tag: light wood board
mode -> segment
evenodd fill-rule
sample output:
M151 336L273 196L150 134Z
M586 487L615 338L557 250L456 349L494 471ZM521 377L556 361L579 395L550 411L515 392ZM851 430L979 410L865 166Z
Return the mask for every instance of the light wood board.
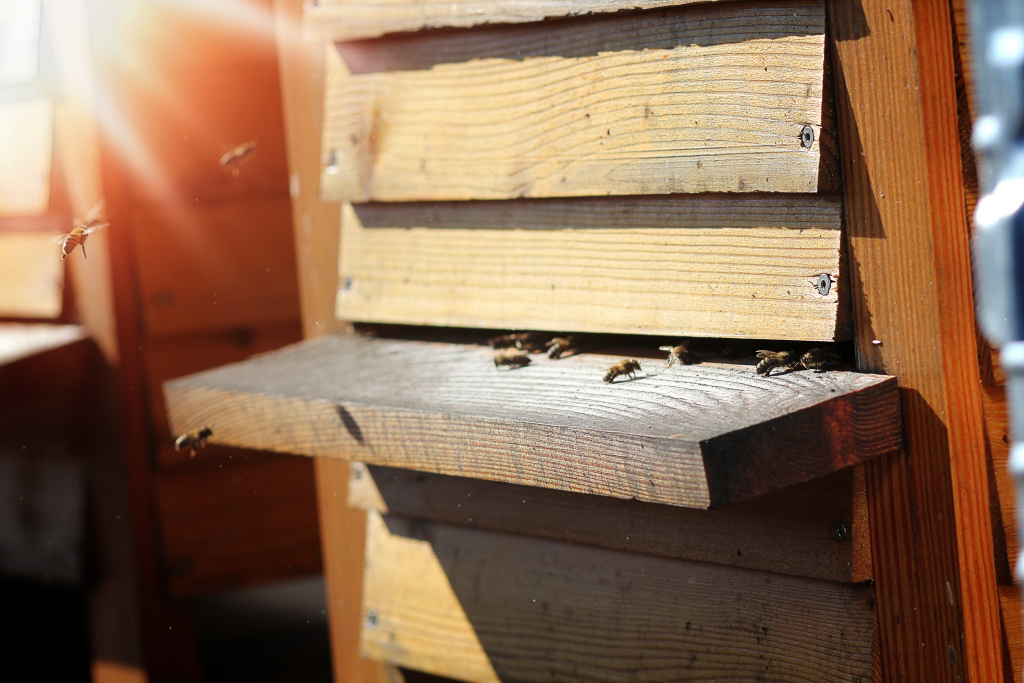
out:
M762 570L835 581L860 582L871 578L870 544L862 468L854 467L711 512L472 479L353 463L348 502L357 508L407 518L499 531L627 551ZM837 537L837 524L845 535Z
M347 68L337 54L328 63L320 193L325 200L382 201L449 200L710 192L812 192L833 187L834 177L820 172L823 107L824 5L813 0L740 7L712 4L664 12L474 30L463 34L411 36L395 46L386 42L342 45ZM801 133L808 125L815 133L810 149L802 146Z
M54 105L48 98L0 103L0 216L38 215L46 212L50 199L50 179L53 145Z
M850 337L846 273L841 270L840 204L836 200L813 196L758 197L715 195L696 197L662 197L346 205L343 209L337 317L344 320L470 327L722 337L770 338L831 341ZM816 281L823 272L834 281L827 296L819 293Z
M490 349L477 346L331 336L304 342L268 355L168 382L164 385L172 432L183 433L206 425L213 429L212 443L316 456L339 457L390 466L698 508L717 507L820 476L892 450L900 445L898 396L895 382L888 377L845 372L797 372L766 378L757 376L752 367L698 365L666 369L661 361L650 361L634 381L602 382L604 371L622 357L586 354L505 371L495 369Z
M708 564L671 560L436 524L416 524L370 512L363 596L364 618L361 644L365 654L397 664L467 681L666 681L765 680L795 682L868 680L871 665L872 615L870 588L863 585L825 582Z
M546 18L638 9L660 8L686 4L700 0L458 0L451 1L390 0L319 0L306 6L303 18L304 34L314 39L349 40L376 37L389 33L404 32L443 27L469 27L487 24L535 22Z
M0 317L11 318L55 318L61 315L63 303L64 268L60 260L60 248L49 239L56 233L42 232L0 232Z

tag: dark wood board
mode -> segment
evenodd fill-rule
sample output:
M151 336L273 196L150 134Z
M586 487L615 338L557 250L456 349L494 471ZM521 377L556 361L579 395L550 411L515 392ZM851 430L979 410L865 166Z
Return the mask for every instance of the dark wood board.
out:
M336 457L405 468L699 508L717 507L820 476L893 450L900 445L899 410L894 379L850 372L794 372L764 379L748 367L697 365L667 369L658 361L649 361L636 379L602 383L605 369L622 358L588 353L553 362L539 356L532 366L515 370L496 370L489 349L477 346L331 336L298 344L268 355L168 382L164 387L173 432L182 433L208 425L213 431L212 443L317 456Z

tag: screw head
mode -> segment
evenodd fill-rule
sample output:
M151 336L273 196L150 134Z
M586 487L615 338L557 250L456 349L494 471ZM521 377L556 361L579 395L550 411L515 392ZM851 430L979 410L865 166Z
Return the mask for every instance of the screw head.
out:
M845 540L848 536L848 531L846 525L840 521L836 521L833 526L833 534L836 540L841 542Z
M376 608L369 608L366 613L365 621L366 621L367 628L376 628L378 621L378 616Z
M810 126L804 126L801 132L800 138L802 147L807 148L811 148L815 139L814 129Z
M826 273L823 273L818 276L817 283L817 288L820 295L825 296L829 294L831 288L832 282L830 275Z

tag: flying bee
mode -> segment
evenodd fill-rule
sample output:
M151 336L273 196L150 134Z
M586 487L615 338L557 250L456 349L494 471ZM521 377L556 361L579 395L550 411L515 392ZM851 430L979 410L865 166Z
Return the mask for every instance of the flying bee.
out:
M603 378L604 383L612 383L615 378L619 376L629 375L633 379L635 379L635 373L641 370L641 366L639 361L634 359L628 359L614 365L607 370Z
M513 369L523 367L528 365L532 362L527 354L518 352L513 351L497 354L494 358L494 363L496 368L500 368L506 366Z
M685 340L676 346L665 346L659 347L659 350L669 353L666 365L666 367L670 367L677 362L683 365L693 364L696 360L694 356L688 351L689 340Z
M784 368L788 370L792 369L800 364L800 359L793 351L784 351L776 352L765 350L761 350L757 352L757 358L762 359L756 367L757 374L764 374L765 377L769 377L772 371L777 368Z
M578 338L574 335L570 335L566 337L556 337L552 339L545 344L548 350L548 357L552 359L557 359L574 355L580 352Z
M233 177L239 176L241 162L253 153L257 144L256 140L251 140L236 147L228 151L220 158L219 162L222 167L231 169Z
M832 348L813 348L802 355L800 359L800 364L807 369L821 373L840 364L841 360L841 354L838 349Z
M178 437L175 441L174 445L176 451L181 451L186 449L190 449L190 457L194 457L197 451L205 447L206 441L213 433L209 427L204 427L189 432Z
M61 245L61 261L65 260L76 247L81 245L84 258L86 257L85 242L89 235L110 225L100 219L104 203L101 199L83 218L75 218L71 232L52 237L51 241Z

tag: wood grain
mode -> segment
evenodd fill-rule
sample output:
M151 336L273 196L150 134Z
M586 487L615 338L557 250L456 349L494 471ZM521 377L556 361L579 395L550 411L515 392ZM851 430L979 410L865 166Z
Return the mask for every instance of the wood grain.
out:
M946 4L864 1L829 3L830 33L835 39L838 117L845 192L844 226L848 233L859 368L891 372L899 377L907 448L866 465L875 579L878 592L878 681L996 681L1003 676L1002 654L976 345L968 228L965 217L950 9Z
M375 0L371 2L356 0L321 0L305 8L303 19L304 34L314 39L347 40L376 37L389 33L405 32L444 27L469 27L487 24L536 22L546 18L638 9L660 8L700 1L696 0L526 0L495 0L422 2L418 0Z
M321 572L320 542L312 462L307 459L265 454L248 454L235 452L234 456L158 473L156 480L157 506L171 592L177 596L191 596Z
M350 337L324 337L242 363L168 382L164 387L173 432L181 433L207 424L214 430L213 443L344 459L535 486L701 508L717 507L826 474L889 451L900 444L895 383L889 378L851 373L795 373L764 379L749 368L702 365L666 370L655 360L636 381L600 382L605 369L620 357L586 354L512 371L495 370L490 349L472 346Z
M450 200L710 192L814 192L833 185L819 170L823 98L824 8L821 2L799 0L737 7L714 4L663 12L473 30L464 34L407 38L397 50L387 43L342 45L347 69L336 56L328 62L321 183L321 193L326 200L381 201ZM804 149L799 136L806 125L814 130L815 143ZM398 70L374 72L381 64Z
M1024 615L1021 608L1021 597L1020 586L1000 586L999 591L1000 607L1007 647L1011 662L1012 670L1012 679L1007 678L1007 683L1019 682L1024 680L1024 623Z
M348 502L361 509L401 517L531 536L631 552L735 566L835 581L858 582L871 579L870 548L862 469L852 468L714 511L700 511L465 478L353 463ZM835 526L840 523L846 535L839 541L836 536Z
M61 315L63 299L64 272L60 257L60 247L50 241L51 233L41 232L0 232L0 318L55 318Z
M364 613L374 610L372 622L365 618L361 644L365 653L397 664L470 681L576 681L753 680L758 676L777 681L867 680L870 674L872 617L870 589L864 585L831 583L707 564L664 559L437 524L416 525L371 513L368 525L367 559L363 598Z
M337 317L342 320L491 328L564 330L720 337L777 338L830 341L849 337L851 330L845 296L846 277L840 270L840 204L836 200L810 196L763 197L704 196L683 198L647 197L583 200L520 200L509 202L467 202L346 205L343 210ZM835 280L827 296L817 292L817 278L823 272Z

